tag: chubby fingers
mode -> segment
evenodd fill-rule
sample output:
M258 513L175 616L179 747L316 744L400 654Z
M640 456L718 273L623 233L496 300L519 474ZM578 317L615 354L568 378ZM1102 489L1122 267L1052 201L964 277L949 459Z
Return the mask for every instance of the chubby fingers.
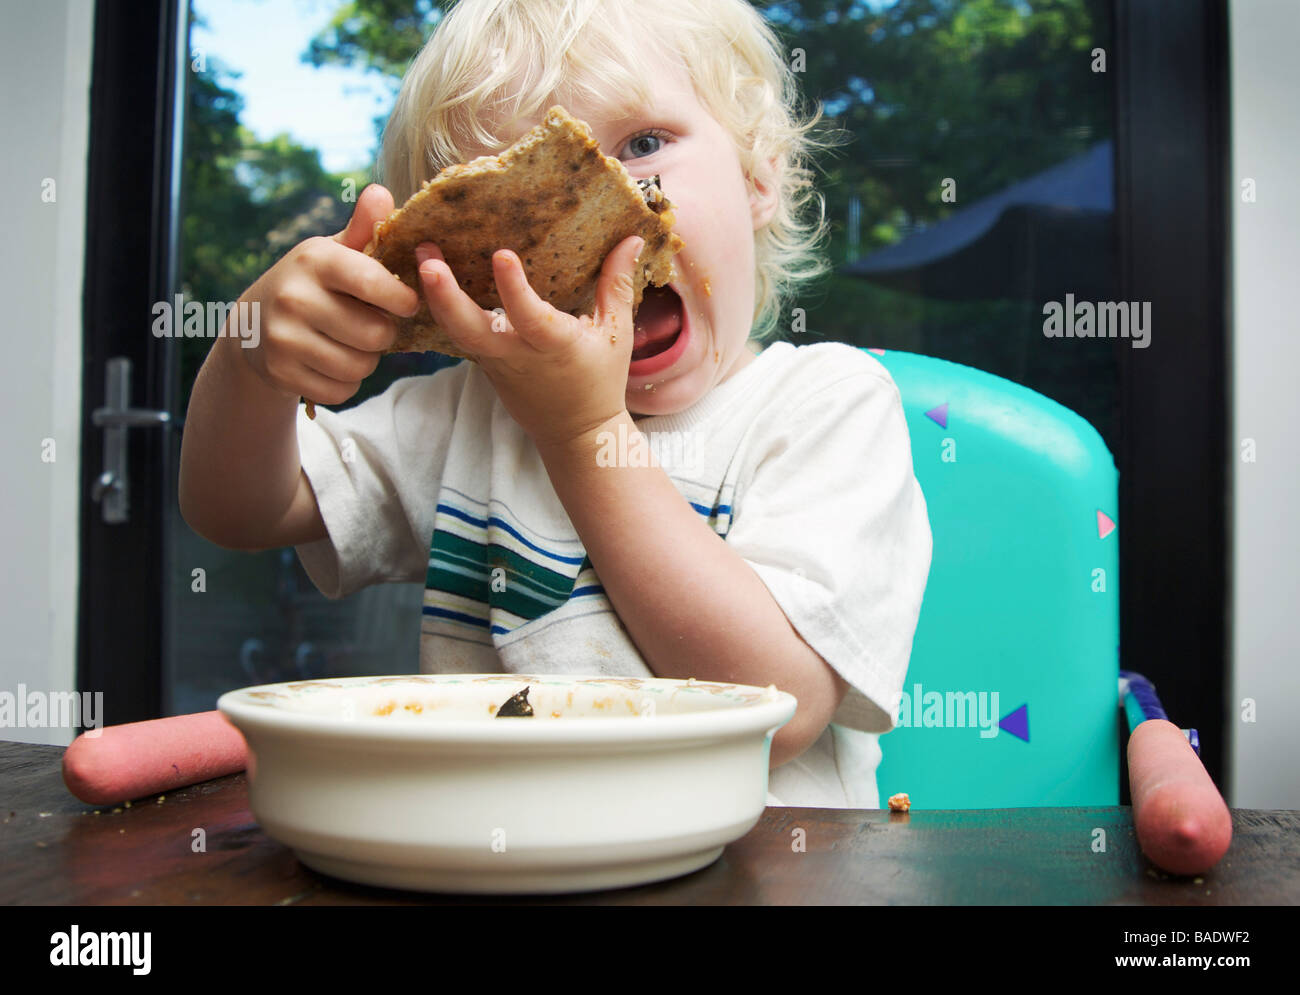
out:
M639 255L645 240L637 236L631 236L620 243L605 259L597 285L596 302L597 319L603 329L619 335L626 333L630 337L633 332L633 318L634 276Z
M529 283L521 261L514 252L504 249L493 254L493 267L496 286L505 308L509 324L519 338L540 350L549 350L566 345L574 339L571 321L567 321L534 291Z
M423 243L416 248L419 277L432 315L462 349L473 355L495 357L501 354L502 343L494 341L493 320L496 316L484 310L460 288L451 270L434 243Z
M334 238L319 236L304 241L294 249L297 260L312 276L313 281L329 290L348 295L363 303L399 316L408 317L417 312L419 301L417 293L397 279L377 260L340 245Z

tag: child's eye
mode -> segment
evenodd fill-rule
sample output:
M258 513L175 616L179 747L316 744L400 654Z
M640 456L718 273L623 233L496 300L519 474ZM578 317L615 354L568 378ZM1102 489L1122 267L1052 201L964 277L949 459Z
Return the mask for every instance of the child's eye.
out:
M659 150L654 147L647 147L646 143L652 140L665 141L671 137L668 132L658 129L649 129L631 137L626 144L624 148L636 158L640 158Z

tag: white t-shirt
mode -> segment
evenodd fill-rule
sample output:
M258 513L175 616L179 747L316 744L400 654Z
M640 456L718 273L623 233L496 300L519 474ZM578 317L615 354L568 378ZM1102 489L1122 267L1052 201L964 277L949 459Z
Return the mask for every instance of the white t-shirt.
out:
M898 390L884 366L859 349L838 342L799 346L777 341L687 410L636 422L680 493L713 529L754 569L799 634L851 687L826 732L805 753L770 773L768 804L807 807L879 808L875 771L881 756L877 734L893 728L892 704L902 688L930 565L932 541L924 497L914 476L909 437ZM375 583L425 581L420 668L425 673L591 674L654 677L616 616L531 440L507 411L479 366L464 361L431 375L400 379L383 394L340 414L319 407L314 422L300 409L297 426L302 465L314 489L329 538L296 547L305 570L324 595L335 599Z

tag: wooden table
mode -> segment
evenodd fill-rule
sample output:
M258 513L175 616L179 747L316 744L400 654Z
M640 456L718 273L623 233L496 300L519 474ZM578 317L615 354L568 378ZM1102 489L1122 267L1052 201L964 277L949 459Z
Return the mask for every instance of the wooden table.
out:
M228 905L609 904L1200 905L1300 904L1300 811L1233 811L1234 843L1223 861L1200 880L1158 873L1138 851L1129 807L943 811L891 814L883 811L768 808L753 831L729 847L715 864L682 878L646 886L568 896L508 898L418 894L349 884L304 869L289 849L264 835L249 810L243 773L118 808L86 806L68 793L60 777L61 747L0 742L0 905ZM1094 829L1105 829L1106 852L1093 852ZM205 833L206 851L191 848L196 828Z

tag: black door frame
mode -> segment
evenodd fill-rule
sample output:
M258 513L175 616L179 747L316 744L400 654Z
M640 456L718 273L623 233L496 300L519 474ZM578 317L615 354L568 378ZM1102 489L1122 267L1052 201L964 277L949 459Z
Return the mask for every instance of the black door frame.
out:
M132 362L132 407L167 410L176 417L171 340L152 337L152 302L171 299L177 255L179 145L183 106L187 0L134 0L96 3L90 105L83 319L83 374L78 639L78 688L103 691L106 722L115 724L160 716L164 651L164 597L169 540L166 523L175 488L158 485L176 476L174 427L129 429L130 521L112 525L103 523L100 505L91 499L93 484L104 468L103 431L92 424L91 412L105 403L105 364L110 357L126 356Z
M1123 300L1152 302L1152 346L1139 351L1118 339L1121 411L1119 536L1122 664L1152 678L1173 721L1202 730L1202 760L1226 794L1230 644L1228 549L1231 203L1227 5L1225 0L1112 0L1114 48L1109 61L1116 78L1116 228ZM187 51L186 0L97 3L91 100L84 318L85 322L78 687L103 691L110 723L157 717L162 706L168 506L175 487L133 488L131 523L105 527L88 495L102 467L102 440L89 415L103 400L104 363L109 356L128 355L135 365L133 405L176 410L170 344L149 335L151 302L168 298L174 284L178 150ZM175 478L173 429L132 431L130 443L133 480ZM160 476L144 478L143 466L160 467Z
M1229 791L1228 748L1231 645L1228 492L1231 483L1228 440L1231 345L1231 154L1228 14L1225 0L1114 0L1116 99L1116 224L1122 300L1152 302L1150 347L1138 351L1119 340L1121 665L1151 678L1173 723L1200 730L1201 759L1225 796Z

